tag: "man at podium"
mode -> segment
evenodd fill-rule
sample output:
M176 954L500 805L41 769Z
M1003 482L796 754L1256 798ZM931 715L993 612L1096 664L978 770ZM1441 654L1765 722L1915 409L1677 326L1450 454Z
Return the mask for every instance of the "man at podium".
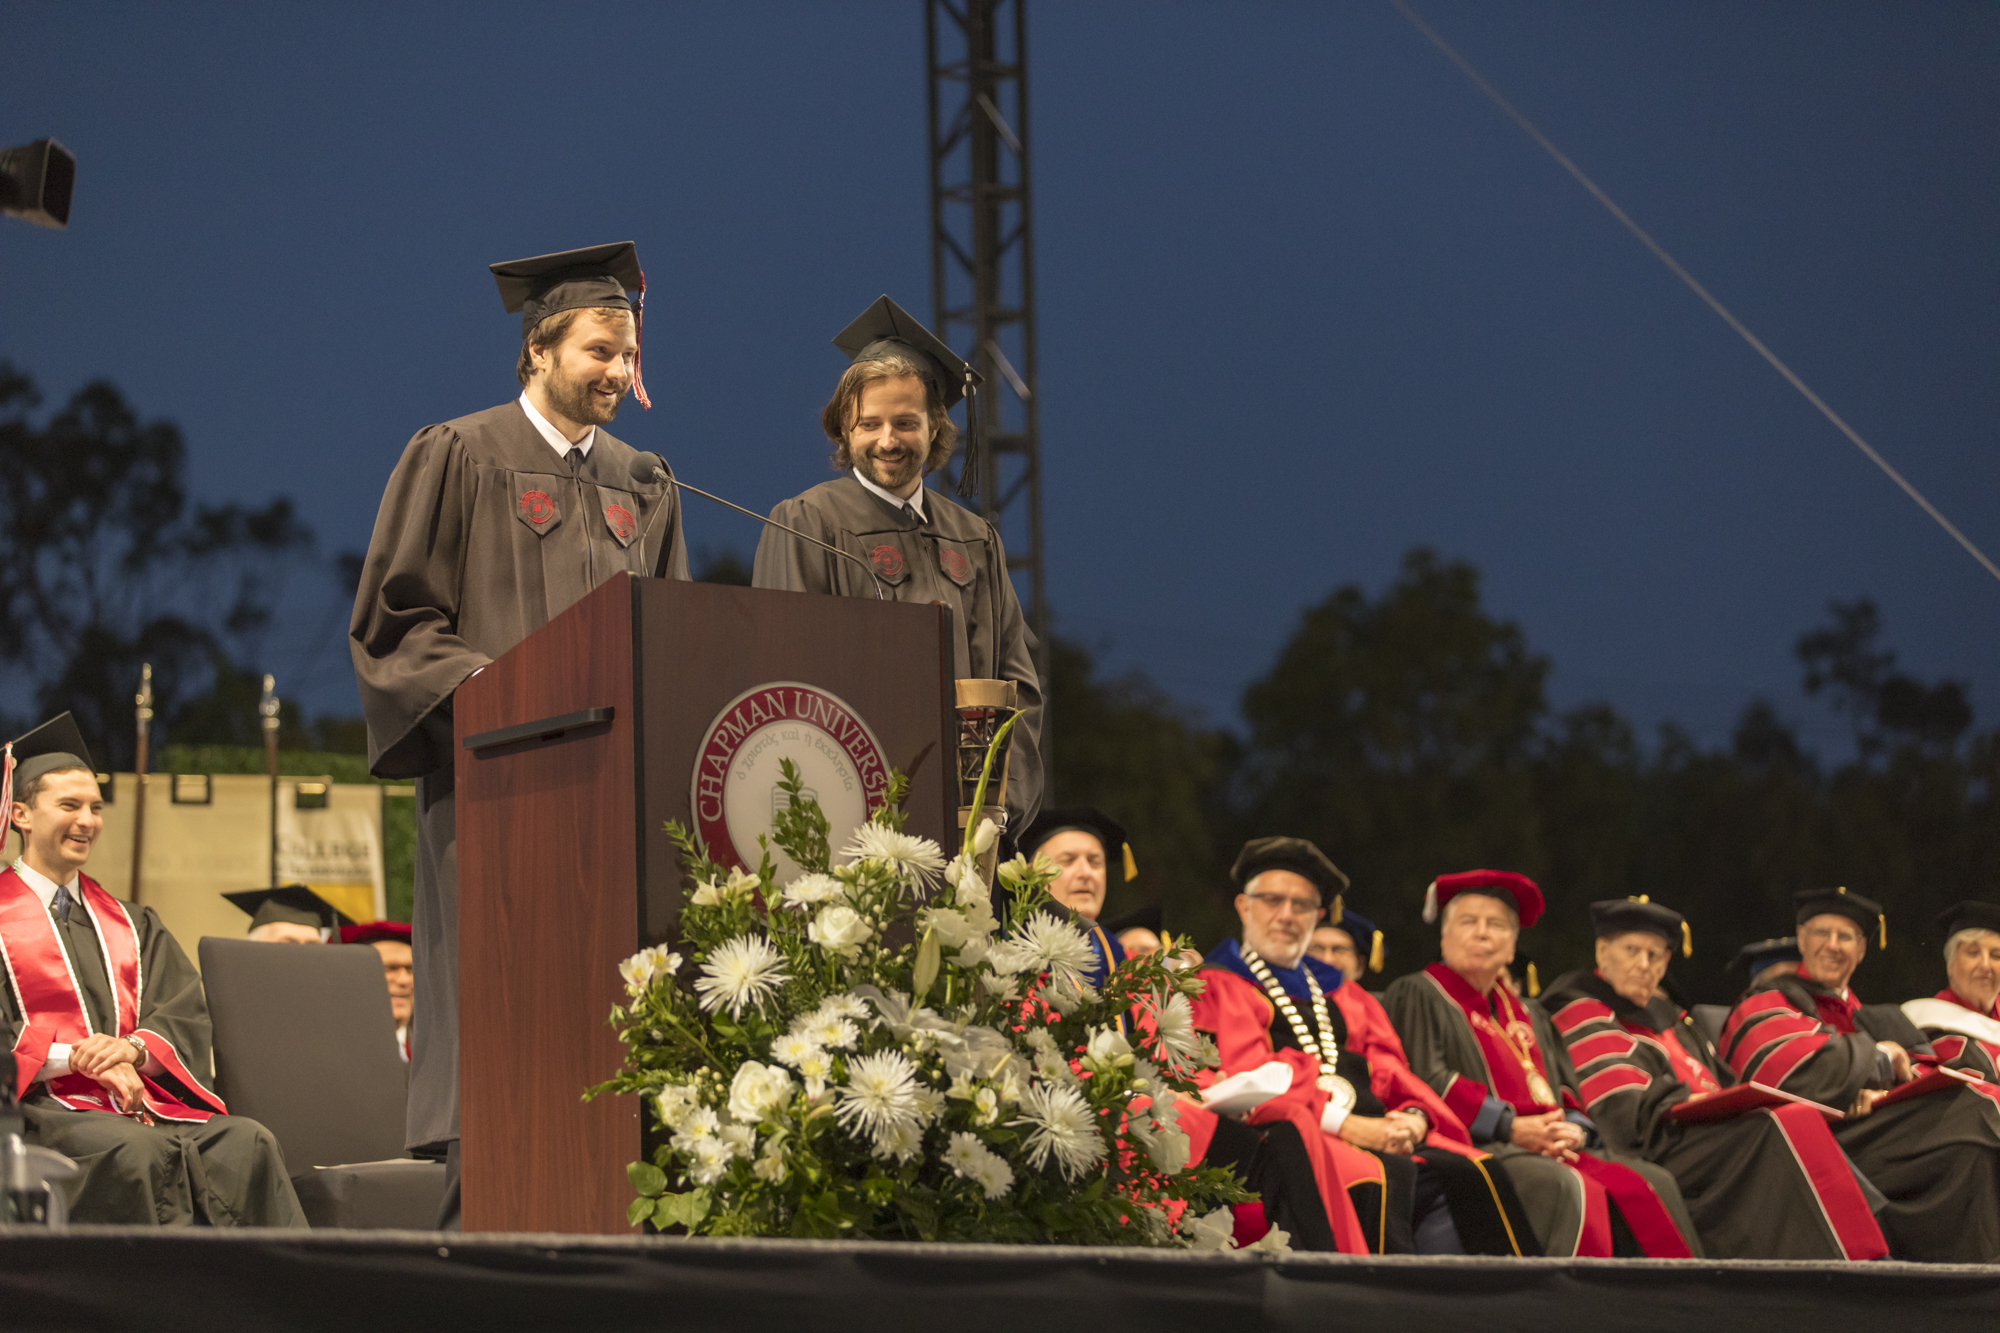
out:
M885 294L833 340L852 360L822 412L821 427L834 445L832 465L844 474L777 505L770 518L852 554L846 561L768 525L754 557L753 585L762 588L870 597L946 605L953 611L954 676L1015 681L1023 716L1012 734L1006 800L1009 829L1023 831L1039 809L1043 778L1040 756L1042 693L1030 648L1030 635L994 524L924 485L924 478L951 458L958 434L948 409L975 390L982 377Z
M447 1155L449 1182L442 1226L456 1226L458 1206L458 989L452 696L459 685L595 588L620 573L688 577L677 495L666 482L637 482L630 471L637 452L604 430L629 392L646 405L639 358L644 282L633 244L625 242L491 265L506 311L522 313L523 342L516 371L524 392L514 401L417 432L389 480L365 560L350 628L350 647L368 729L371 770L378 777L419 779L413 935L415 1006L426 1018L413 1034L407 1136L411 1151Z

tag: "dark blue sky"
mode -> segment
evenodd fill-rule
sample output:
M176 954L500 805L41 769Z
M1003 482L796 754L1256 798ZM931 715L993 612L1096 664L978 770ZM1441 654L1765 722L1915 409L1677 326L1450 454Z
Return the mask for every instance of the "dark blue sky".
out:
M1409 546L1428 543L1483 568L1489 601L1555 659L1558 702L1605 696L1646 725L1674 716L1711 741L1761 691L1830 747L1844 728L1800 698L1790 645L1834 597L1873 595L1907 669L1968 680L1987 725L2000 698L2000 588L1384 4L1064 6L1041 0L1029 12L1049 570L1058 626L1228 721L1241 686L1267 666L1303 606L1344 580L1382 587ZM826 476L815 416L842 362L826 340L881 290L929 309L921 6L894 4L241 7L14 4L0 12L0 144L54 134L80 159L74 223L66 233L0 226L0 349L56 399L100 374L188 433L197 490L213 499L296 495L327 552L364 545L386 474L416 428L509 398L518 333L485 274L488 261L631 236L649 273L648 414L628 405L616 432L672 458L683 477L761 508ZM1428 19L1990 553L2000 546L2000 10L1988 4L1423 4ZM316 578L299 578L269 666L315 709L354 711L343 646ZM750 521L704 506L688 516L693 545L753 547Z

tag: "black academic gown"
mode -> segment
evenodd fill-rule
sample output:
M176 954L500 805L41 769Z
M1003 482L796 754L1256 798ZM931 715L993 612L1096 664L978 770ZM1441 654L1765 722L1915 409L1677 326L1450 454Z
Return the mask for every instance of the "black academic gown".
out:
M901 602L943 603L953 611L953 669L956 677L1015 681L1023 717L1011 735L1008 796L1009 827L1020 832L1039 810L1044 781L1041 758L1043 693L1031 652L1032 642L999 535L991 523L929 488L924 495L925 519L872 493L849 473L778 504L771 518L850 553L876 573L889 597ZM875 586L864 569L767 525L757 550L752 581L756 587L875 598Z
M388 483L362 570L350 631L350 648L368 728L371 771L379 777L419 778L413 934L415 1009L424 1019L413 1031L407 1145L414 1151L437 1151L458 1138L458 1011L452 694L462 682L598 586L620 573L688 577L678 493L664 483L636 483L629 471L635 451L600 428L579 472L573 475L516 401L422 430L411 440Z
M1988 1086L1948 1089L1914 1097L1838 1123L1834 1134L1851 1161L1889 1201L1877 1216L1897 1258L1984 1263L2000 1259L2000 1093ZM1883 1089L1894 1083L1890 1062L1876 1043L1894 1040L1922 1064L1935 1058L1925 1038L1896 1005L1863 1005L1851 992L1843 995L1800 974L1781 974L1751 988L1733 1010L1723 1032L1720 1053L1740 1079L1762 1083L1844 1111L1864 1088Z
M105 1111L68 1109L47 1095L45 1083L37 1082L21 1101L25 1140L69 1156L83 1171L65 1187L70 1219L78 1223L306 1227L275 1138L254 1119L217 1115L204 1122L147 1124ZM130 909L139 943L142 983L137 1026L167 1038L181 1062L210 1095L211 1026L198 973L151 907ZM108 1031L114 1005L102 947L87 913L78 906L57 922L57 934L75 975L94 1031ZM11 984L0 987L0 1016L9 1048L19 1041L24 1017L17 992ZM187 1105L199 1107L205 1099L164 1073L150 1077Z
M1688 1015L1668 998L1656 996L1647 1006L1636 1006L1591 970L1560 976L1540 997L1576 1071L1581 1102L1607 1144L1615 1150L1644 1157L1673 1172L1708 1258L1877 1259L1887 1252L1863 1189L1819 1113L1808 1108L1760 1109L1701 1123L1683 1123L1670 1113L1696 1093L1691 1076L1709 1093L1735 1084L1734 1077Z

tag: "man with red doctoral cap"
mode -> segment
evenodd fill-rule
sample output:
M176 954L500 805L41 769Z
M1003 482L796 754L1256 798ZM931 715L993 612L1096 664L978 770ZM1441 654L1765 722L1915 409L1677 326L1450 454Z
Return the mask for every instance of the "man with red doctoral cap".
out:
M1474 1144L1491 1152L1526 1206L1544 1254L1561 1257L1641 1253L1653 1257L1687 1257L1700 1251L1672 1174L1644 1160L1585 1151L1592 1127L1580 1112L1566 1112L1559 1096L1575 1082L1565 1051L1541 1006L1518 995L1507 975L1521 930L1537 922L1545 904L1539 886L1522 874L1479 870L1441 876L1427 890L1423 919L1440 922L1442 961L1391 983L1383 999L1415 1070L1468 1126Z
M1560 976L1540 997L1566 1047L1579 1079L1579 1098L1607 1144L1619 1151L1645 1157L1675 1174L1708 1257L1818 1260L1882 1258L1889 1252L1866 1195L1818 1108L1798 1104L1756 1106L1697 1122L1679 1118L1677 1109L1719 1094L1736 1081L1689 1015L1659 990L1675 948L1691 955L1691 933L1680 913L1643 897L1591 903L1597 967Z
M624 242L491 265L505 310L522 314L522 344L515 371L524 391L513 401L421 430L410 440L387 485L358 583L348 642L368 731L370 768L375 777L418 779L413 938L416 980L426 1017L411 1051L407 1145L413 1152L447 1155L448 1181L443 1226L457 1226L458 1076L456 877L453 694L465 681L600 585L621 574L688 577L677 493L666 482L634 479L635 450L605 431L629 392L646 405L639 358L644 281L633 243Z
M1902 1007L1906 1016L1923 1031L1940 1063L1972 1072L1991 1082L2000 1082L2000 905L1964 900L1940 914L1936 925L1946 940L1944 951L1948 985L1932 998L1907 1001Z
M1359 1238L1342 1237L1348 1251L1520 1254L1523 1215L1509 1188L1485 1169L1486 1155L1472 1150L1460 1119L1404 1064L1385 1016L1340 972L1306 953L1313 926L1329 903L1337 913L1349 880L1314 844L1303 839L1276 837L1250 841L1232 866L1242 933L1213 949L1202 966L1206 988L1194 1006L1195 1026L1214 1035L1224 1076L1248 1072L1273 1061L1292 1067L1289 1089L1252 1113L1253 1122L1291 1121L1352 1209Z
M1848 985L1873 937L1886 945L1886 923L1878 903L1842 888L1801 891L1793 896L1802 963L1753 987L1730 1013L1720 1044L1721 1053L1739 1079L1763 1084L1847 1113L1834 1132L1848 1158L1889 1201L1877 1216L1896 1258L1944 1262L1989 1262L2000 1258L2000 1086L1941 1080L1946 1086L1879 1104L1890 1092L1936 1068L1937 1058L1923 1035L1897 1005L1865 1005Z
M408 1061L408 1035L413 1013L413 956L410 942L411 930L409 924L384 920L341 927L340 938L343 944L370 944L382 959L386 984L400 1052Z

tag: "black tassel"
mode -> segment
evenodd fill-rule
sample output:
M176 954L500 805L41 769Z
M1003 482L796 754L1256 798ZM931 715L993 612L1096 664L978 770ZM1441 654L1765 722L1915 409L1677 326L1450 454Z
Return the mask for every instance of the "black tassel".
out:
M961 470L956 492L961 499L972 499L978 494L980 460L982 447L981 428L977 403L977 391L969 366L965 386L966 412L966 444L961 463Z

